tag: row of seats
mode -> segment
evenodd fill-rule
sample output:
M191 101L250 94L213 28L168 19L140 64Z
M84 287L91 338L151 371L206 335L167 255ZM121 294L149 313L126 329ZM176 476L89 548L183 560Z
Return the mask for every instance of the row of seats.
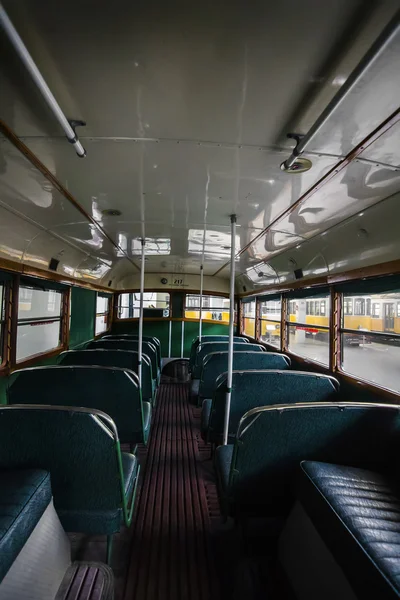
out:
M140 471L134 448L139 443L148 443L151 425L151 415L155 405L157 385L160 379L161 355L159 340L153 339L143 340L142 371L142 391L138 380L138 341L136 336L109 337L88 343L86 349L61 353L58 365L29 368L14 372L9 378L7 391L8 405L0 407L0 475L37 469L48 474L57 515L66 531L107 535L107 561L111 559L112 535L131 523ZM121 451L121 443L129 444L130 452Z
M214 458L220 501L223 512L236 518L265 517L288 521L280 538L280 559L298 598L339 597L352 599L365 597L400 598L399 553L400 491L396 481L397 465L397 450L400 439L400 407L375 403L344 402L339 394L339 384L335 378L320 374L290 370L290 360L283 355L267 352L256 357L256 353L234 348L228 445L222 445L227 389L227 341L213 342L204 337L193 353L192 374L199 377L198 397L202 403L202 437L216 447ZM316 560L323 555L324 560L319 577L315 576ZM225 343L224 349L215 350L215 343Z

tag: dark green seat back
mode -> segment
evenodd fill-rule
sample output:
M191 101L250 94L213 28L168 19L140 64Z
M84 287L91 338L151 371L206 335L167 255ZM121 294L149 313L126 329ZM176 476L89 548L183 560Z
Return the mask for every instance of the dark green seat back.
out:
M100 339L107 340L128 340L126 341L133 340L138 340L140 335L134 334L108 334ZM158 367L161 368L161 344L159 339L155 337L149 336L142 336L142 340L148 342L152 343L155 347L157 352L158 363Z
M122 491L116 444L117 440L112 424L107 416L97 411L75 408L42 407L26 406L22 407L4 406L0 408L0 470L19 469L43 469L50 472L51 484L55 507L65 528L69 531L85 531L95 533L111 533L119 530L121 518Z
M269 370L265 371L256 370L252 371L233 371L229 427L229 436L234 439L240 420L245 413L254 408L262 406L284 404L290 404L298 402L311 402L336 401L339 388L338 381L330 376L306 372L283 370ZM208 437L210 441L218 442L222 439L226 401L227 379L227 372L217 378L216 387L212 401Z
M192 379L200 379L204 360L207 355L219 351L228 351L229 342L208 342L204 343L202 342L199 346L196 353L195 365L192 370ZM256 352L262 352L266 350L263 346L256 344L251 344L239 342L234 342L233 347L234 351L239 352L247 352L251 351Z
M142 404L138 379L137 375L131 371L112 367L88 366L64 366L60 365L29 368L14 372L10 377L7 392L8 404L38 404L83 407L99 410L109 415L114 421L117 427L120 440L125 443L137 443L143 441L143 423Z
M127 339L127 340L116 339L111 340L105 339L101 339L90 342L86 349L114 349L138 351L139 345L138 340ZM153 380L156 380L158 371L158 361L156 348L152 342L142 341L142 353L148 356L151 360Z
M395 479L399 470L398 455L400 444L400 407L392 405L344 404L322 403L318 405L301 404L296 406L258 408L248 413L242 420L235 443L231 468L229 494L237 505L247 506L247 511L269 514L285 512L290 507L295 474L302 460L312 460L364 468L388 474Z
M200 341L200 337L196 337L192 342L190 353L189 362L189 369L192 370L195 362L196 354ZM207 335L202 337L202 341L204 342L223 341L228 342L230 336L226 335ZM247 339L239 336L234 336L234 342L241 343L247 343L248 341Z
M233 358L233 370L263 370L270 369L281 370L290 369L291 360L285 355L272 352L256 352L252 351L246 352L238 352L234 351ZM218 377L228 369L228 351L216 352L207 355L203 362L203 367L200 380L199 393L200 398L212 398L215 390Z
M64 366L75 365L96 365L101 366L116 367L132 371L136 374L138 373L138 351L117 350L97 349L89 350L73 350L62 353L59 358L59 364ZM151 400L153 395L152 369L150 359L146 355L142 355L142 400Z

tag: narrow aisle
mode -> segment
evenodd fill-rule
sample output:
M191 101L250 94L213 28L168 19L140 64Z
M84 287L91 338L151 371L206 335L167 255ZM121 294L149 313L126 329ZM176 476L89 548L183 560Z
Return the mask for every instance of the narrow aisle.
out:
M147 459L133 525L133 542L126 587L125 600L218 600L218 587L211 550L211 517L215 507L213 484L207 481L207 469L202 466L205 458L199 431L199 410L189 404L189 384L163 383L158 392L157 407L148 448Z

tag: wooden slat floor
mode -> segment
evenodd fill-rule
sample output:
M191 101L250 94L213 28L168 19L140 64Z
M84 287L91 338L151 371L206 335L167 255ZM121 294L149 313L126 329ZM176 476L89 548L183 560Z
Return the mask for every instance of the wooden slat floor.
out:
M163 384L159 387L157 403L137 507L135 521L132 528L132 542L124 600L215 600L219 598L218 584L214 569L215 562L211 545L211 522L218 512L214 485L208 478L208 470L203 467L209 456L209 451L199 440L199 410L190 405L188 398L189 388L187 384Z

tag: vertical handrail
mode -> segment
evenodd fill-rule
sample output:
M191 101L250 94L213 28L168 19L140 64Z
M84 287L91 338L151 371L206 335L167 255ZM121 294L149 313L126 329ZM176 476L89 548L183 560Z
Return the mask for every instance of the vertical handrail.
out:
M142 391L142 352L143 330L143 305L144 285L145 263L145 240L143 237L141 240L141 260L140 283L140 303L139 326L139 334L138 357L138 373L140 388Z
M227 389L226 394L226 400L224 420L223 445L227 445L228 441L229 425L229 421L231 400L233 364L233 348L234 326L234 304L235 282L235 261L236 219L236 215L231 215L231 252L230 275L230 298L229 321L229 334L228 357Z
M172 321L170 318L169 324L168 343L168 358L171 358L171 353L172 335Z
M200 269L200 306L199 327L199 340L201 344L202 334L202 314L203 294L203 272L204 274L203 264L201 264Z
M183 319L182 318L181 325L182 323L181 330L181 358L183 358L184 350L184 332L185 324Z

